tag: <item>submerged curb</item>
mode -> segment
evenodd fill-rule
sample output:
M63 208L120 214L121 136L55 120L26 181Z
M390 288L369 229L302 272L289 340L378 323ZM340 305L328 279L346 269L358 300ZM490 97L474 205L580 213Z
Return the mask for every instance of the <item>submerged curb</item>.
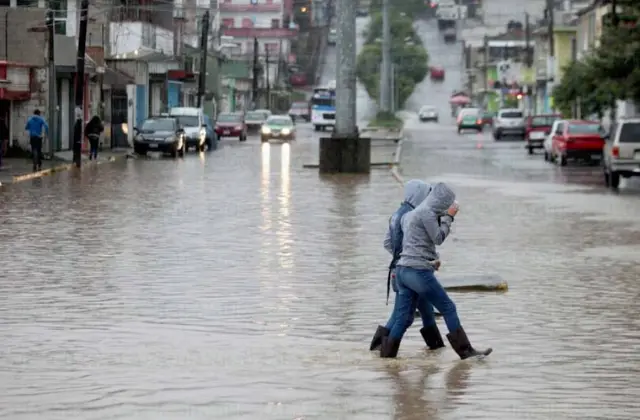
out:
M52 174L70 170L76 167L73 163L64 163L53 167L27 174L14 176L12 179L12 183L17 183L30 180L44 177L52 175ZM128 154L124 154L121 156L111 156L106 160L102 161L92 162L88 165L93 166L100 165L104 163L110 163L126 159L128 158Z
M400 185L404 185L404 179L400 173L399 174L399 169L401 158L402 149L403 143L405 139L403 131L403 137L399 140L397 145L393 164L390 172L392 176Z

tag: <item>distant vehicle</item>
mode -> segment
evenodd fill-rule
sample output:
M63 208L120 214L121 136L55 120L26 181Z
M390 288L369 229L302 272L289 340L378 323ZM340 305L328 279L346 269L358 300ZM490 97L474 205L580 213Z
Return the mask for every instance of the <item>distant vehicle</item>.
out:
M557 130L559 125L565 123L565 121L561 119L557 119L559 120L554 121L551 128L549 134L545 138L543 145L544 153L544 160L548 162L553 162L552 147L552 143L554 134Z
M419 118L421 122L426 122L431 121L438 122L439 116L436 108L432 106L425 106L421 107L418 114L419 114Z
M433 66L431 67L430 68L430 76L431 80L436 81L440 81L444 80L445 76L445 72L444 68L437 66Z
M141 126L136 128L134 140L134 152L139 155L146 155L148 151L156 151L165 154L169 154L174 158L178 156L183 157L185 152L184 130L180 125L177 118L173 117L153 117L145 120Z
M554 114L548 115L535 115L527 118L525 129L525 140L526 142L525 147L528 151L528 155L533 155L535 149L544 148L544 139L550 134L553 123L561 118L560 115Z
M329 31L328 36L328 45L336 45L337 43L337 29L333 28L332 27Z
M603 165L605 181L606 185L615 189L619 187L620 176L627 178L640 175L638 168L640 168L640 118L632 118L630 119L621 119L611 127L610 134L604 136L606 142L604 147L603 160Z
M185 129L185 152L192 146L198 151L204 151L205 147L209 150L213 150L217 149L218 141L218 137L215 132L213 127L213 123L210 117L201 109L193 107L175 107L170 109L168 115L177 118L179 123Z
M291 106L288 113L294 122L299 119L309 122L311 117L310 118L309 104L304 102L294 102Z
M261 129L261 141L266 142L272 139L287 141L295 140L296 136L296 128L294 122L289 116L277 115L273 115L267 119Z
M455 28L456 27L448 27L450 28L446 28L443 32L444 41L447 43L451 43L456 42L457 38L457 32Z
M250 111L246 113L245 119L245 123L248 130L259 130L264 123L271 114L271 111L267 110L253 110L255 111Z
M247 126L246 126L243 113L220 113L216 123L215 130L219 138L226 137L238 137L239 141L246 141L247 137Z
M367 7L358 7L356 11L356 16L359 17L367 17L369 14L369 8Z
M517 136L524 138L525 134L524 116L523 111L516 109L500 109L495 120L494 118L493 136L495 140L499 140L508 135Z
M493 122L496 115L496 113L494 112L489 111L485 111L482 116L483 121L483 125L492 127L493 126Z
M469 114L478 115L482 112L479 108L469 107L463 107L458 109L458 112L456 116L458 125L460 122L462 117Z
M438 29L442 31L448 28L455 28L458 20L466 19L466 6L458 6L454 0L441 0L438 4L435 15L438 21Z
M335 101L335 90L327 87L320 87L314 89L313 95L310 101L311 115L311 120L315 131L325 130L328 127L335 127L335 116L336 112Z
M291 85L294 86L307 86L307 78L305 73L303 72L295 72L290 75L289 80Z
M604 137L605 133L600 123L595 121L573 120L566 120L557 125L557 130L553 133L552 146L552 159L562 166L566 165L569 159L584 160L592 163L602 161L603 150L605 143Z
M481 111L476 108L466 108L461 111L458 116L457 123L457 130L459 134L466 130L474 130L478 132L482 132L484 127L482 117Z

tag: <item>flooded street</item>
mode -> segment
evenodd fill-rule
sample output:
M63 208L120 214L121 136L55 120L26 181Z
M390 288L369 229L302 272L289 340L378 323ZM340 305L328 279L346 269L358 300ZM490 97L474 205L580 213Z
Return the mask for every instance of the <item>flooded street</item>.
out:
M409 329L397 360L382 360L367 350L372 333L391 308L385 306L387 254L381 246L389 217L401 200L401 189L385 168L368 176L319 177L316 170L301 169L316 150L319 135L307 124L299 124L297 143L262 145L255 135L245 143L224 139L218 151L177 159L130 160L22 183L0 192L0 300L0 341L0 419L304 419L393 420L640 419L640 328L638 290L640 243L640 188L636 180L616 194L604 189L600 167L550 167L539 155L527 156L521 142L493 142L489 133L458 135L451 121L422 125L411 115L402 160L403 177L450 181L462 206L451 237L442 248L442 275L477 274L499 275L510 283L507 293L452 293L471 342L494 347L494 354L482 361L459 361L450 346L434 353L426 352L417 327ZM426 99L432 88L428 79L420 88Z

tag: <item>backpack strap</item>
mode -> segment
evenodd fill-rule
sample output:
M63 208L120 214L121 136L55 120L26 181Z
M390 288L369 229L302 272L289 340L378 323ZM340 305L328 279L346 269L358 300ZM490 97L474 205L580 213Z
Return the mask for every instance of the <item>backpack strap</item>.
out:
M392 270L390 269L388 272L387 285L386 304L388 307L389 297L390 296L391 280Z

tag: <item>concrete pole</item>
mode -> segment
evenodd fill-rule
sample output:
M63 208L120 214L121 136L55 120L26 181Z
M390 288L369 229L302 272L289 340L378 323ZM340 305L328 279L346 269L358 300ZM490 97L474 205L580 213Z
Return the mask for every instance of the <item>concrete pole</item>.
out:
M336 117L335 136L353 136L356 132L356 74L355 70L356 64L356 8L357 4L352 0L337 0L337 57L338 69L336 83Z
M382 5L382 16L383 20L382 39L382 61L380 75L380 88L379 109L383 112L389 112L391 109L391 55L391 41L390 18L389 14L390 12L389 0L383 0Z
M55 141L57 138L57 109L56 88L57 86L54 48L55 40L55 22L53 10L49 9L47 13L48 43L48 98L47 119L49 124L48 143L48 148L49 158L53 160L55 149Z

